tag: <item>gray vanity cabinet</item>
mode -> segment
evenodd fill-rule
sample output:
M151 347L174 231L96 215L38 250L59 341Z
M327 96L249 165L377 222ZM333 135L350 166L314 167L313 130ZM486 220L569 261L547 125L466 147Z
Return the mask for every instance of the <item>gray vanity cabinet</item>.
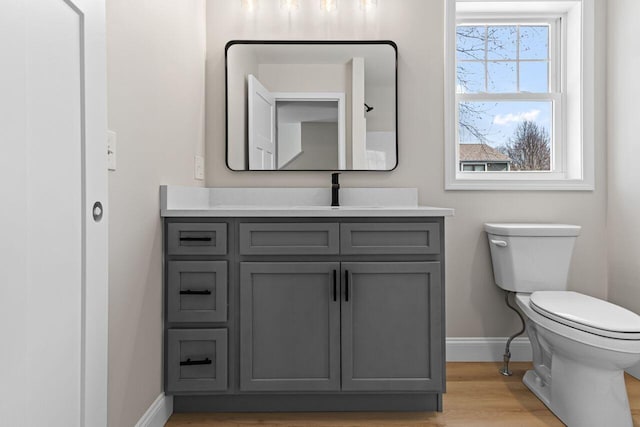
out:
M270 262L242 262L240 266L240 341L241 348L240 367L241 389L249 391L323 391L340 389L340 303L338 299L337 276L340 267L338 262L298 262L292 263Z
M174 411L368 411L375 410L408 411L442 410L442 395L445 389L444 324L444 217L312 218L249 218L165 218L165 392L174 396Z
M436 262L344 262L342 266L344 294L341 313L342 339L342 390L358 391L421 391L438 390L442 384L441 356L442 352L440 321L441 311L440 264Z

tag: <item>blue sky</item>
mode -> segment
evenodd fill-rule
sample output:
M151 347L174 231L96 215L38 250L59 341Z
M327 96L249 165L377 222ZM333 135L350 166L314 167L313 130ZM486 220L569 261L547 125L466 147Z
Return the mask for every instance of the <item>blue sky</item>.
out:
M458 93L543 93L549 91L548 70L548 47L549 31L547 26L499 26L470 26L460 27L457 40L458 78ZM468 102L468 106L474 109L476 113L466 117L467 122L481 131L490 145L497 146L505 144L513 134L519 123L526 120L536 122L551 134L552 103L546 102L502 101L504 102ZM460 143L477 143L478 139L461 131Z
M552 107L551 102L475 102L474 107L483 112L479 116L472 119L473 125L482 131L486 138L486 142L492 146L497 147L505 144L513 134L519 123L523 121L534 121L546 129L550 136L551 125ZM460 137L460 143L479 143L473 136L461 132Z

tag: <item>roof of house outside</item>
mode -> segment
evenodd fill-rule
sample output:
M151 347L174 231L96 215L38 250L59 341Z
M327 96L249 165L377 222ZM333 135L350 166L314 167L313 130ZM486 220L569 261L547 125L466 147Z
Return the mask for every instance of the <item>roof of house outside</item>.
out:
M511 162L511 159L506 155L493 148L486 144L460 144L460 161L465 162L475 161L482 162Z

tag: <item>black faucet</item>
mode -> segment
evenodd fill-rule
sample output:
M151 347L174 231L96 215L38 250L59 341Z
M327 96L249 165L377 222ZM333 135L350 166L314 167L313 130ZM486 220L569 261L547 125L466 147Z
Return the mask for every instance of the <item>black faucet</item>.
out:
M332 183L331 187L332 193L332 199L331 206L334 207L338 207L340 206L339 201L339 188L340 190L339 177L340 173L331 173L331 179Z

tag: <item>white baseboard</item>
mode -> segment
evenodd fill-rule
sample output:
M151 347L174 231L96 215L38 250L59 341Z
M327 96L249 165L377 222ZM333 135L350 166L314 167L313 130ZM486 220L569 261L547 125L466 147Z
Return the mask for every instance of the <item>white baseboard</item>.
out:
M163 427L170 417L173 412L173 396L167 396L162 392L151 405L145 413L136 424L135 427Z
M639 363L627 369L626 372L634 377L638 379L640 379L640 363Z
M503 355L505 351L505 346L508 338L498 337L472 337L470 338L463 337L459 338L446 338L446 357L448 362L484 362L503 361ZM532 355L531 346L528 337L518 337L512 341L510 348L511 357L511 361L532 361Z

